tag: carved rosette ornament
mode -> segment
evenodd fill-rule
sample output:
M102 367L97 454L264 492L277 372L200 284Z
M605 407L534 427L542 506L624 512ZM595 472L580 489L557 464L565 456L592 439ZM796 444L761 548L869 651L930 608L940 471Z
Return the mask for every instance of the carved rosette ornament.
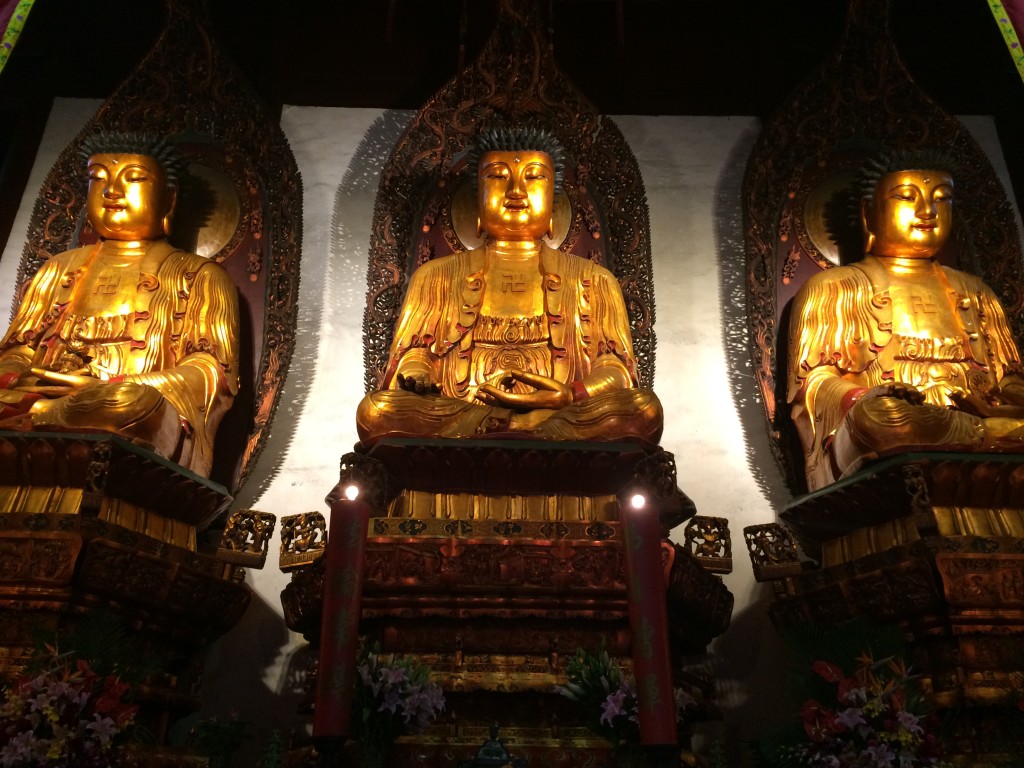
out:
M475 64L452 80L422 108L397 144L381 175L372 225L367 304L364 320L365 382L367 391L376 390L384 375L399 308L408 277L422 262L476 246L475 205L465 155L480 130L514 126L547 129L566 147L565 197L555 205L553 247L598 262L612 271L619 280L629 315L640 387L651 388L654 372L654 300L648 208L637 162L616 125L596 111L555 64L548 34L542 28L537 1L500 0L498 26Z
M1009 316L1018 345L1024 337L1024 298L1020 240L1012 208L988 158L964 126L921 91L903 65L888 31L889 0L850 0L846 32L836 52L809 81L796 90L764 127L748 162L743 189L751 344L755 374L773 440L773 452L793 489L804 488L800 454L785 405L785 377L776 375L786 361L778 346L785 340L784 309L799 287L813 274L860 255L859 226L848 226L835 208L836 195L853 179L856 168L883 147L941 151L956 161L956 205L960 220L948 245L938 256L944 263L981 276L994 290Z
M94 240L83 213L87 181L78 150L85 138L99 130L155 133L169 138L183 152L189 164L189 179L182 189L171 236L172 244L220 262L237 284L243 317L252 317L241 332L254 340L240 347L253 356L240 369L253 371L219 429L212 477L236 492L249 474L263 446L293 349L301 233L301 182L294 158L280 127L232 64L221 54L206 28L207 14L204 0L166 0L167 24L153 48L58 158L37 198L18 278L21 291L47 257Z

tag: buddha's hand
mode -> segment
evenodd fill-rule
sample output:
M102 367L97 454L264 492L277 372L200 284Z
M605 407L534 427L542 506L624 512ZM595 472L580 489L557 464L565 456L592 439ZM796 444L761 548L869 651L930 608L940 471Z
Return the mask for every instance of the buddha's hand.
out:
M873 387L863 394L858 400L862 402L868 400L880 397L887 397L899 399L913 405L920 405L925 403L925 394L911 384L900 382L894 382Z
M30 371L37 379L35 383L19 386L18 390L37 394L50 398L61 397L74 394L83 389L103 383L104 380L82 374L86 369L70 373L62 373L34 367Z
M1019 419L1024 418L1024 400L1018 401L1004 389L998 388L985 395L981 395L960 390L954 390L949 393L950 398L959 410L981 418L1002 418Z
M1018 406L1024 406L1024 378L1014 372L1003 377L998 386L993 392L1003 403Z
M506 373L501 374L480 387L476 394L476 400L488 405L504 407L523 412L541 409L559 410L573 402L572 391L569 386L552 378L516 369L512 369ZM525 393L515 393L508 391L518 381L534 387L536 391Z
M436 393L440 391L438 385L432 381L429 372L410 372L405 374L401 373L397 373L397 380L399 389L419 394Z

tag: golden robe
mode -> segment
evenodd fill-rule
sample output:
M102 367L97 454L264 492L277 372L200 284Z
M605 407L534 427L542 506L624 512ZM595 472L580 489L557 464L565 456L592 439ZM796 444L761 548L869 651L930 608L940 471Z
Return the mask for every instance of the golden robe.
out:
M238 390L238 299L235 285L220 265L200 256L175 249L165 241L155 241L141 259L139 273L123 276L138 283L128 304L88 316L76 314L75 287L83 278L97 246L79 248L51 257L33 278L9 329L0 344L0 372L39 367L54 370L79 364L86 368L85 374L103 382L67 396L37 401L30 411L34 427L110 431L150 444L153 449L198 474L207 475L211 465L215 431Z
M506 431L509 411L472 402L478 387L500 373L517 368L581 388L586 377L602 366L615 366L625 371L635 388L636 368L627 313L617 280L608 270L588 260L543 247L540 260L544 315L527 318L484 317L480 314L486 290L484 248L430 261L413 272L398 321L382 390L363 399L356 423L363 441L390 435L470 436ZM544 439L612 439L637 436L656 443L661 429L661 407L652 392L632 389L597 394L560 409L529 434ZM396 390L399 366L411 356L428 367L441 395L418 395ZM515 391L531 391L526 385L517 383Z
M1011 367L1019 367L1020 357L997 296L977 277L927 261L917 265L922 269L904 280L895 278L884 262L870 255L858 264L827 270L809 279L794 298L790 323L787 400L802 438L808 484L813 490L855 470L859 464L837 456L834 443L855 396L877 386L894 383L910 384L924 394L925 406L906 405L894 398L879 398L891 412L885 416L894 428L906 428L906 449L932 446L969 447L980 442L984 433L983 420L955 409L947 393L952 390L983 394L996 386ZM909 420L928 422L927 428L908 427Z

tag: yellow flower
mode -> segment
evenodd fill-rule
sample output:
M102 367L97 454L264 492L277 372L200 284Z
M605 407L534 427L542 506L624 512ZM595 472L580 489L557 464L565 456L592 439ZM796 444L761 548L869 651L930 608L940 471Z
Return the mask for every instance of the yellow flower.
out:
M65 743L64 739L53 739L47 752L47 759L56 759L62 757L65 750Z

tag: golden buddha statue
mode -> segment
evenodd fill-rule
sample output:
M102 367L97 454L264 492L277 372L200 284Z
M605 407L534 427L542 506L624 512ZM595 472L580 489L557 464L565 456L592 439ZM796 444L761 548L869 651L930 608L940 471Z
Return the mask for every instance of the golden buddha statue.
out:
M93 136L82 147L89 177L86 210L89 222L99 242L50 257L33 278L0 347L0 428L110 432L139 443L203 476L211 467L214 433L238 390L238 300L236 286L218 263L174 248L166 240L177 200L179 180L186 169L182 156L162 139L141 135L109 133Z
M789 335L788 400L803 445L808 486L812 491L856 471L864 461L885 454L913 450L1024 450L1024 381L1019 355L998 298L978 277L940 265L935 257L949 237L953 221L953 177L934 156L890 153L865 167L862 177L861 221L865 237L865 258L856 264L826 270L809 279L794 298Z
M382 389L365 397L357 411L357 432L366 446L385 436L477 437L510 434L550 440L604 440L633 439L656 443L662 431L662 410L653 392L637 389L630 325L619 285L611 272L588 260L550 248L543 240L550 233L555 192L562 178L564 149L545 131L503 130L484 133L477 144L478 228L484 240L483 247L426 262L412 275L399 317Z

